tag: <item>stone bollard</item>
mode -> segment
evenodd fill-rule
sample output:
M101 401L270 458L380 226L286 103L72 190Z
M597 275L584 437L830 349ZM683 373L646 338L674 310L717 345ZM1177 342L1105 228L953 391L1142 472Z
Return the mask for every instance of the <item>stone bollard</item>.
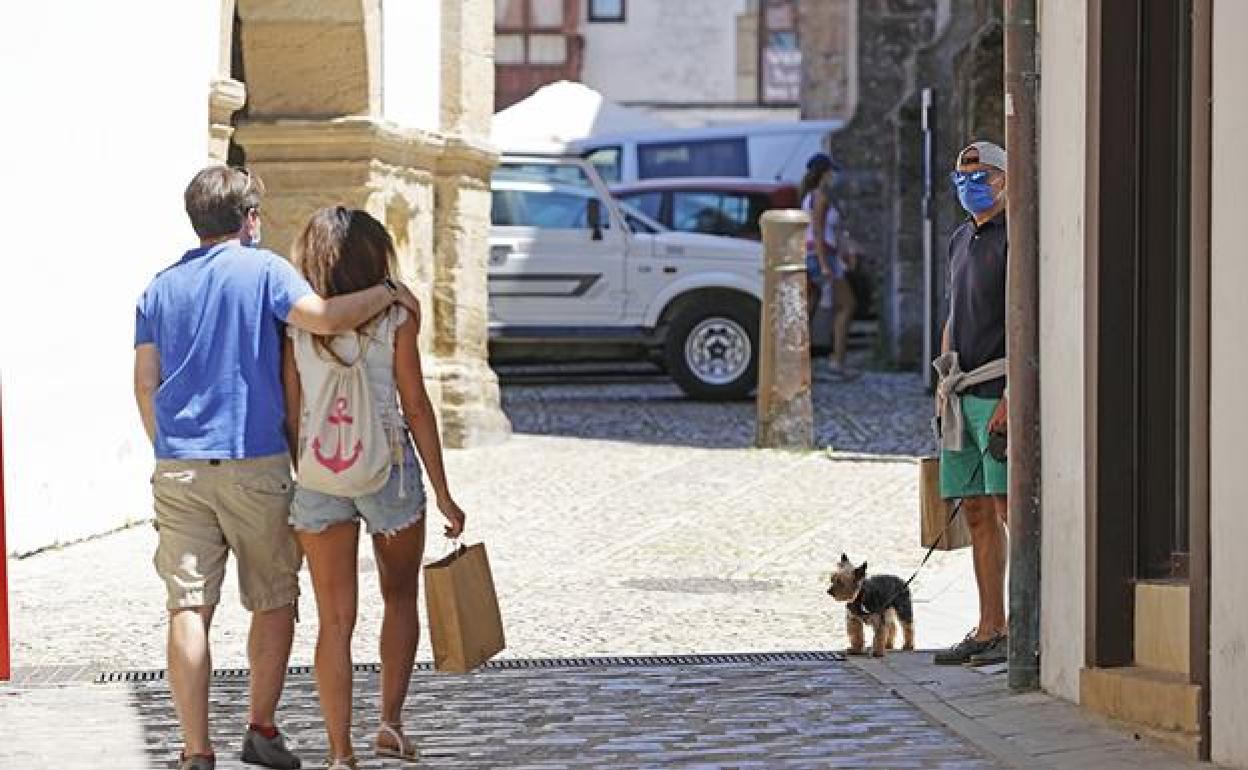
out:
M773 210L764 213L761 220L765 260L764 298L760 334L760 359L757 398L757 446L761 448L810 449L814 444L811 393L810 337L807 308L807 294L805 266L805 233L809 220L808 214L799 210Z

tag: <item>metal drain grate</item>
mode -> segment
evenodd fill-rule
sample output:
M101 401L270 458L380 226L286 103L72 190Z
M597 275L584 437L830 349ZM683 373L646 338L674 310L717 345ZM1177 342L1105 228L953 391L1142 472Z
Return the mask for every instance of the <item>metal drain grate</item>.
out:
M493 660L483 666L483 670L578 669L621 668L654 668L679 666L752 665L805 662L839 662L845 659L842 653L830 651L781 652L599 657L510 659ZM101 672L94 681L98 684L157 681L165 679L165 670ZM245 678L250 675L247 668L215 669L212 673L213 678ZM379 673L380 664L355 664L353 668L356 673ZM310 675L313 671L312 666L289 666L288 675ZM418 671L432 671L433 667L431 662L418 662L414 668Z

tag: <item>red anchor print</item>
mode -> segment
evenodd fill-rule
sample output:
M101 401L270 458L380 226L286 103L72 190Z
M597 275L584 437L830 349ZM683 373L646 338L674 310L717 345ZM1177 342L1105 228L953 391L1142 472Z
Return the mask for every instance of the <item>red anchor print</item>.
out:
M321 451L321 444L319 436L314 439L313 443L314 455L319 463L336 474L341 473L352 466L360 457L363 449L361 440L357 440L353 453L349 458L342 455L342 437L343 425L353 424L354 418L347 413L348 403L346 397L340 397L335 400L333 413L327 418L330 423L338 426L338 438L334 454L330 456L323 455Z

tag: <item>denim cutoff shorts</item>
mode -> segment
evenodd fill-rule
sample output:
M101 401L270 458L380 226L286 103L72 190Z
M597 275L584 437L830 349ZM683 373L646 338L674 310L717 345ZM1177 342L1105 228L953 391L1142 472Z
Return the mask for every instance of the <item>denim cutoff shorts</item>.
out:
M319 533L337 524L362 518L370 535L393 534L420 521L425 512L426 500L422 482L422 472L410 443L406 441L403 465L393 465L389 479L378 492L355 498L330 495L310 490L297 486L291 506L289 523L298 532Z
M818 283L824 280L821 272L816 254L812 252L807 254L806 261L806 268L809 279L814 282ZM834 280L840 280L845 278L846 272L843 264L837 255L829 255L829 260L833 275Z

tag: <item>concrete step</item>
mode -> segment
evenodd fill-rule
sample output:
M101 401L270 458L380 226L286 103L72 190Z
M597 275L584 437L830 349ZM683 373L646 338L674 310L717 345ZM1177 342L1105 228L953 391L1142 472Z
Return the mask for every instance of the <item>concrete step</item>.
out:
M1135 588L1134 633L1135 663L1144 667L1186 675L1190 673L1190 588L1186 582L1166 581L1140 581Z
M1186 675L1142 666L1129 666L1116 668L1084 669L1081 673L1081 705L1089 711L1138 727L1141 732L1172 745L1194 756L1198 745L1200 688L1190 683Z

